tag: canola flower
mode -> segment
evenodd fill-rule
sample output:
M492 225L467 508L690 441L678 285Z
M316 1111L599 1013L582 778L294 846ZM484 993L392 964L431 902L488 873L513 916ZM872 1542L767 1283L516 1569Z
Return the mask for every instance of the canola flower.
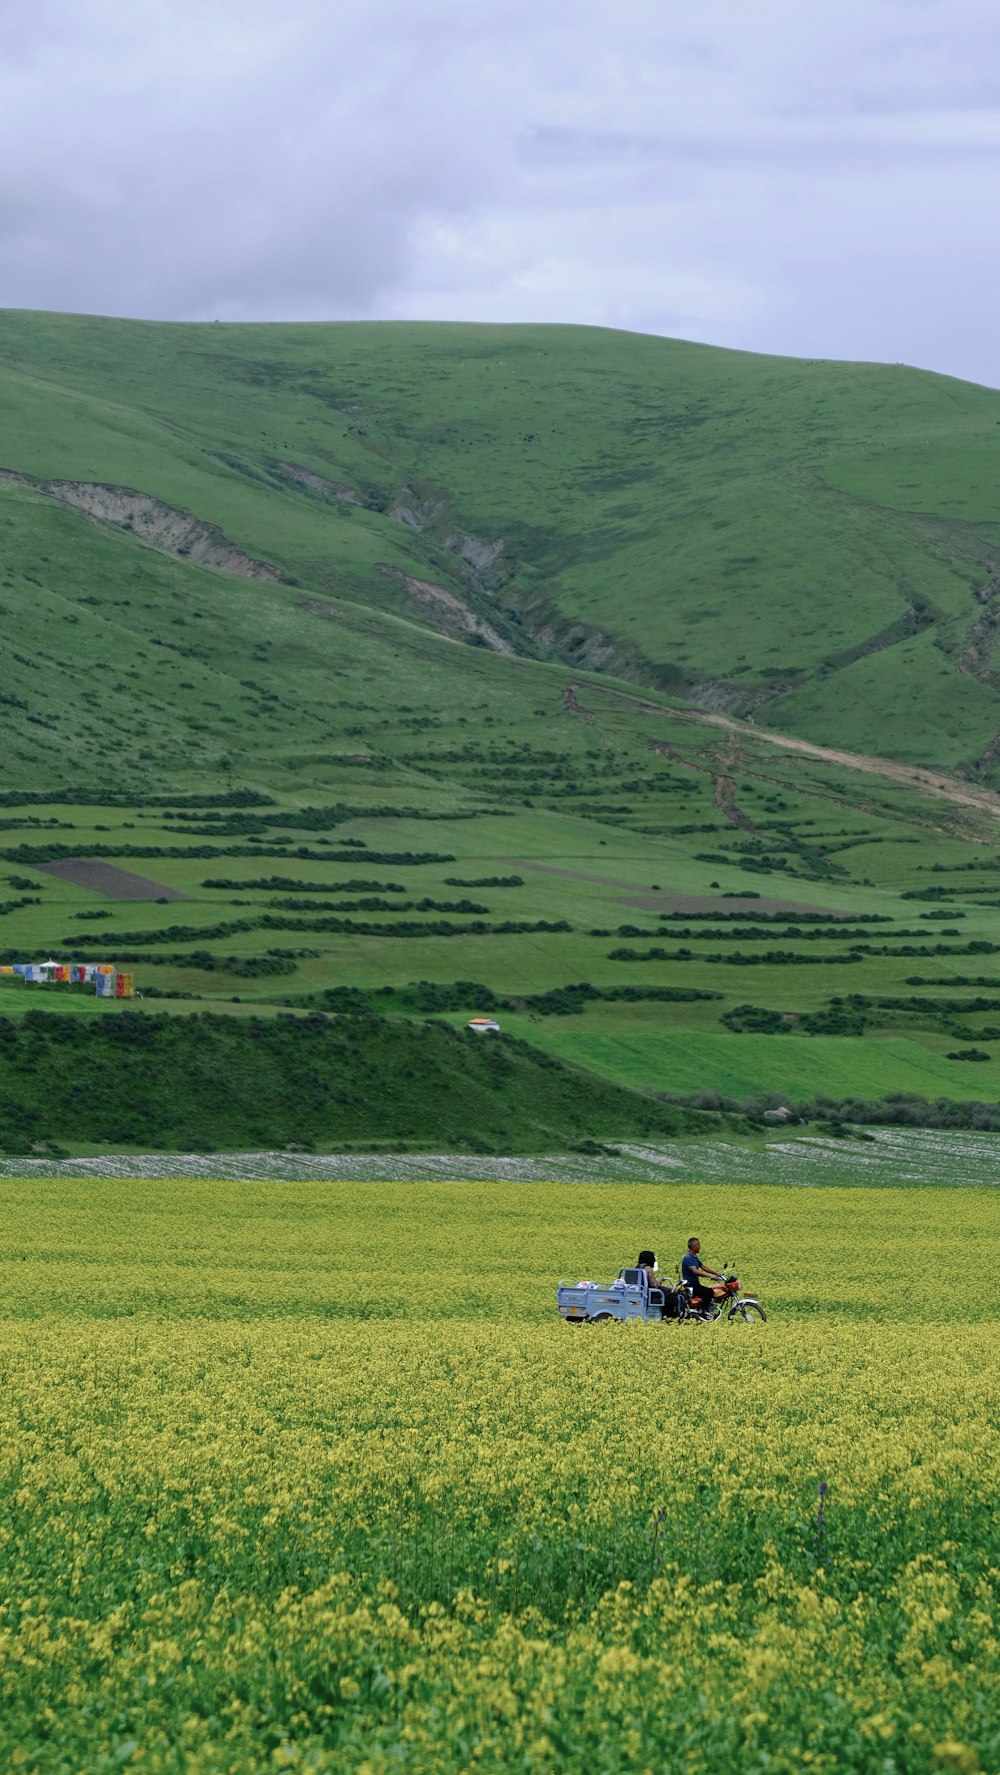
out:
M39 1773L121 1769L235 1775L284 1768L339 1771L702 1770L726 1758L746 1770L991 1774L1000 1764L997 1478L1000 1342L990 1286L1000 1235L1000 1202L989 1191L839 1192L603 1185L130 1184L34 1181L3 1184L0 1355L0 1751L7 1766ZM606 1274L650 1239L665 1258L696 1229L717 1259L724 1239L773 1312L767 1327L566 1327L554 1318L558 1273Z

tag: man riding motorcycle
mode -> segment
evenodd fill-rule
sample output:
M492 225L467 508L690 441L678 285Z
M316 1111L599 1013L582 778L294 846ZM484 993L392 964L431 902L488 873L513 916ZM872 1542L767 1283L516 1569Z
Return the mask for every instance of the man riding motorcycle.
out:
M714 1292L709 1283L723 1281L722 1275L702 1265L699 1257L701 1242L696 1236L688 1240L687 1249L681 1260L681 1283L691 1290L693 1308L703 1317L708 1317L714 1302Z

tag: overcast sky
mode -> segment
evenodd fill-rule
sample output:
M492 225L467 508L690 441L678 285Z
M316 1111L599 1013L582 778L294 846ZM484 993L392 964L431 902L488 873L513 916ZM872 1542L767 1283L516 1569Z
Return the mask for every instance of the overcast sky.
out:
M664 333L769 352L906 361L999 386L1000 4L986 0L353 0L0 0L0 305L183 319L423 318L574 321Z

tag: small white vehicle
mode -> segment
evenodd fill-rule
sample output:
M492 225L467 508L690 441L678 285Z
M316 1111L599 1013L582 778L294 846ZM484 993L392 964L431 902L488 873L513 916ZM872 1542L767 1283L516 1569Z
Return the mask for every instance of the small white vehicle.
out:
M594 1282L560 1283L557 1289L557 1304L559 1313L568 1323L577 1324L588 1322L638 1320L655 1322L678 1317L675 1291L666 1286L650 1288L646 1269L638 1268L623 1268L613 1284L604 1287Z

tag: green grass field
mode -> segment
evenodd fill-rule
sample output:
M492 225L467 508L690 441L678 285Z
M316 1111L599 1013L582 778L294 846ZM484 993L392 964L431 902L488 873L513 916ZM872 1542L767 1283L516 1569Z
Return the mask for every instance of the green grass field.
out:
M565 813L560 788L585 781L591 760L556 752L560 773L527 799L497 779L487 791L502 812L477 814L473 789L463 818L417 818L405 811L412 793L384 774L385 811L376 817L331 800L317 824L282 797L248 810L33 803L4 810L6 857L0 930L5 959L107 960L133 971L142 998L128 1007L0 976L0 1014L13 1020L41 1008L106 1019L126 1013L224 1011L233 1018L348 1014L363 1008L388 1019L439 1016L458 1025L488 1009L507 1031L572 1064L639 1091L873 1098L896 1092L997 1101L1000 1004L994 860L987 815L941 813L913 790L888 789L880 807L868 784L841 771L834 814L811 761L791 769L781 789L780 830L766 841L739 829L674 834L665 818L657 829L655 780L636 799L644 832L622 815ZM47 872L46 858L103 855L111 868L129 870L181 898L121 899ZM758 758L740 776L741 807L774 797ZM778 1016L783 1034L762 1034L728 1023L749 1005ZM713 778L697 771L698 815L713 815ZM866 1002L860 1027L837 1022L851 994ZM248 1126L216 1144L253 1145ZM65 1145L73 1131L53 1125L39 1132ZM462 1131L495 1141L472 1117ZM559 996L581 982L591 997ZM360 1125L340 1138L371 1139ZM948 1058L972 1050L978 1063ZM317 1135L289 1127L288 1139Z
M717 1091L740 1099L771 1091L796 1099L864 1095L876 1098L902 1092L931 1097L958 1095L960 1077L972 1072L968 1093L996 1101L1000 1093L1000 1073L994 1061L965 1069L913 1039L886 1036L863 1041L842 1037L785 1038L777 1042L770 1037L621 1027L625 1020L620 1021L618 1032L532 1025L529 1039L564 1059L622 1083L645 1090L694 1094L709 1082Z
M0 598L10 639L0 800L0 951L4 963L103 959L136 974L139 1012L346 1016L362 1004L383 1018L464 1020L492 1004L509 1031L619 1087L655 1091L1000 1098L997 807L981 794L1000 717L992 671L990 460L1000 395L899 368L794 363L579 328L170 327L9 312L0 317ZM760 729L780 730L967 774L936 795L915 770L867 769L775 745ZM29 1007L114 1019L122 1008L0 978L0 1014L15 1027ZM153 884L142 891L73 874L73 859L97 859ZM729 728L705 725L706 708L755 714ZM0 1107L0 1138L16 1133L18 1092Z

